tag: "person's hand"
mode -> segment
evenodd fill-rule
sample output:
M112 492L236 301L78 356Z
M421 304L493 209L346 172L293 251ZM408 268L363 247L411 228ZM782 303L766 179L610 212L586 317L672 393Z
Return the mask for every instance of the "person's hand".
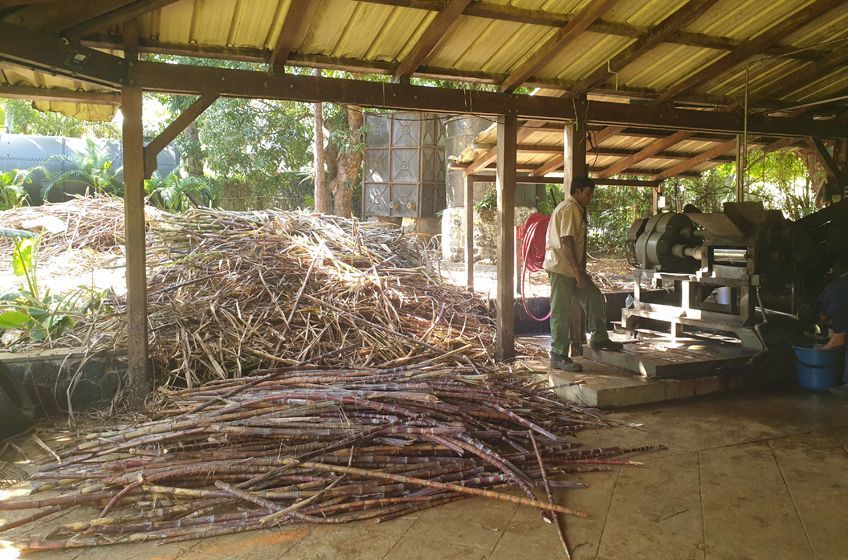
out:
M584 271L578 271L576 278L576 287L579 289L585 288L589 284L590 280L588 274Z

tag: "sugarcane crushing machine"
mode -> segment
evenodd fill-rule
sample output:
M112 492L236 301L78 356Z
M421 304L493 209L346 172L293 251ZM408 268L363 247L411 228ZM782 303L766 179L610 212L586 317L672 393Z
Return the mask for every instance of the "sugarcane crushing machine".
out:
M766 323L792 325L800 304L818 294L830 276L848 269L848 201L844 201L795 221L786 219L780 211L764 209L759 202L726 203L723 212L703 213L691 207L682 213L666 213L635 221L628 232L630 255L636 266L633 305L622 312L622 326L633 333L645 318L669 323L673 334L680 336L686 327L734 334L747 347L759 351L768 349L774 342L775 329L762 329ZM639 288L646 285L660 290L643 291Z

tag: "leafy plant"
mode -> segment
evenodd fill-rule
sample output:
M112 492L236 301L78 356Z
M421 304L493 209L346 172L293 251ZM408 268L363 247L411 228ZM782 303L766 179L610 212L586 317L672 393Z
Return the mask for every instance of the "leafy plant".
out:
M484 210L493 210L497 208L497 193L495 187L490 187L477 202L474 203L475 209L479 211Z
M14 170L10 171L0 172L0 210L6 210L18 207L22 205L27 196L23 186L31 181L31 170Z
M113 167L111 154L105 145L99 145L91 139L86 139L84 152L74 155L72 162L77 168L61 174L48 183L44 196L54 188L58 188L65 182L74 180L82 182L92 187L92 192L110 194L119 197L123 196L124 185L121 177L122 167Z
M200 177L181 177L176 173L172 173L162 178L157 172L151 178L145 181L145 193L150 203L162 209L174 212L185 212L194 205L203 206L211 206L216 202L217 196L216 190L210 182Z
M32 340L39 341L46 340L59 335L74 324L75 317L85 313L101 305L103 292L84 287L80 287L68 293L61 295L51 294L49 289L42 291L39 286L37 274L37 255L40 237L17 237L14 244L12 263L14 274L25 279L26 287L21 290L10 291L0 296L0 331L21 331L13 340L27 336Z

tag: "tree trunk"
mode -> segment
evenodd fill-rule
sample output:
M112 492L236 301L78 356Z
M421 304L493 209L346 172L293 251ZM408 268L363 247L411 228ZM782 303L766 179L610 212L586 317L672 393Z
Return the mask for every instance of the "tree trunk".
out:
M323 110L323 105L321 102L313 104L314 124L314 162L315 166L314 187L314 193L315 207L316 211L326 214L331 212L332 208L331 193L327 183L325 167L324 127ZM313 75L318 76L322 75L320 69L313 69Z
M184 162L186 171L189 176L200 177L205 177L203 157L193 154L187 152L184 158ZM199 130L196 120L186 127L185 132L191 139L192 146L201 146L199 134Z
M362 135L361 131L363 119L361 106L349 105L346 109L351 150L342 152L338 158L337 173L332 182L332 189L334 204L334 214L346 217L350 217L352 213L352 194L362 164L363 156L361 147Z

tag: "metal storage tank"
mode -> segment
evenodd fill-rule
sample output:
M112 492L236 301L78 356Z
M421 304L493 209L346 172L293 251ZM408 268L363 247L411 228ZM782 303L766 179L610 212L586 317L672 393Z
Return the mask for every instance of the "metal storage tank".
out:
M443 116L416 112L394 112L377 114L369 113L365 115L366 143L364 158L363 191L363 215L368 216L406 218L434 218L437 212L445 208L445 161Z

